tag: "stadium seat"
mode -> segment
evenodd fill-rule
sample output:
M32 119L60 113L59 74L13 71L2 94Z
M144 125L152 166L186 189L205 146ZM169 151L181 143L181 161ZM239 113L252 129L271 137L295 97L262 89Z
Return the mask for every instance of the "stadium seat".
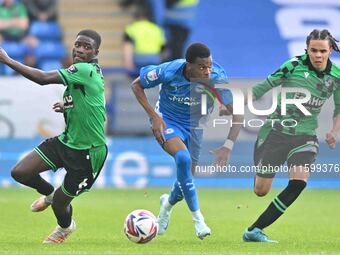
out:
M36 47L35 52L38 62L45 60L60 60L66 57L66 50L64 45L60 42L44 41L46 42L40 42L38 46Z
M24 57L26 50L26 45L20 42L14 42L4 41L0 46L5 50L10 57L20 59L24 58Z
M6 65L2 64L0 64L0 74L3 75L10 76L16 74L16 73L13 69ZM23 62L25 60L22 58L12 58L19 62Z
M44 60L46 61L42 61L38 63L38 67L43 70L46 71L57 70L62 68L62 65L60 60Z
M49 40L60 41L62 37L62 32L60 27L58 23L53 21L47 22L35 21L30 25L29 34L30 35L34 36L41 40Z

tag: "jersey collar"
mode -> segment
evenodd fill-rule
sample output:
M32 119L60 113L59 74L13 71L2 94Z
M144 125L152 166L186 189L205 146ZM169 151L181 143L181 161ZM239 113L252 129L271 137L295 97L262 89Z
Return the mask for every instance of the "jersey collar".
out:
M92 60L87 63L93 63L98 64L98 59L92 59Z
M184 63L182 69L182 74L185 79L186 80L190 82L190 79L185 75L186 67L187 67L186 63Z

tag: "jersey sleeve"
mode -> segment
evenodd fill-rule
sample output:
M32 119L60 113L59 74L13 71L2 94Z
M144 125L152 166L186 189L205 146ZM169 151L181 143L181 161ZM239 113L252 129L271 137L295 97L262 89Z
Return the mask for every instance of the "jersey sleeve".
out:
M223 105L228 105L232 103L233 101L233 97L231 91L228 89L216 89L216 90L219 94L221 98Z
M141 68L140 73L140 81L143 88L151 88L157 86L166 81L166 69L167 65L165 62L164 64L158 65L151 65Z
M229 82L226 72L223 67L222 67L218 64L215 61L213 64L213 68L212 72L210 76L210 83L214 85L214 86L217 84L228 84Z
M226 88L216 88L217 93L220 95L222 102L225 105L227 105L233 102L233 100L231 92L228 88L227 90L227 85L229 82L226 72L223 68L216 63L214 63L214 67L213 71L211 75L210 81L213 86L216 87L216 85L221 84L225 84Z
M335 107L334 110L334 117L339 114L340 114L340 79L338 79L339 84L335 92L333 97L334 99L334 103Z
M294 70L295 68L298 64L298 59L296 58L292 58L284 63L278 70L271 74L263 81L259 83L252 88L253 95L255 95L256 99L260 98L261 97L272 88L277 87L281 85L285 79L289 78L291 74Z
M89 77L90 77L92 69L90 64L86 63L78 63L70 66L69 68L65 69L59 69L58 72L59 75L63 81L64 86L68 86L73 83L75 84L77 83L81 84L86 85Z

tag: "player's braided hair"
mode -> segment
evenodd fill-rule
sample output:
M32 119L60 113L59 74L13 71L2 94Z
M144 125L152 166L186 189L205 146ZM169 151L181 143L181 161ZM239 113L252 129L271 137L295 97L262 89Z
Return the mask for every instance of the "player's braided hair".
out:
M306 43L308 47L311 40L324 40L328 39L331 47L334 51L339 52L340 52L340 50L337 44L338 40L335 39L327 29L320 30L316 29L315 29L307 36Z
M100 47L101 41L101 37L96 31L89 29L84 29L86 30L81 30L77 35L77 36L82 35L92 38L95 41L97 49Z
M206 58L210 56L211 55L210 50L205 44L199 43L193 43L187 48L185 56L187 62L192 63L197 59L195 58Z

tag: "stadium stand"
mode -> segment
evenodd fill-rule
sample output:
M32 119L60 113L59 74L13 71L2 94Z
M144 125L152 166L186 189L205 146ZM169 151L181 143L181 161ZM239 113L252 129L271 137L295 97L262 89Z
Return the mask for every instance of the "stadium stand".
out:
M62 67L63 62L67 56L65 47L62 40L63 39L62 30L57 20L46 21L38 20L34 20L28 27L26 36L17 40L9 39L5 36L1 46L6 50L9 55L20 62L24 62L29 65L38 67L46 71ZM0 65L0 74L9 76L15 74L14 70L6 66ZM27 11L20 1L10 3L21 8L23 13L26 13L24 17L27 19Z

